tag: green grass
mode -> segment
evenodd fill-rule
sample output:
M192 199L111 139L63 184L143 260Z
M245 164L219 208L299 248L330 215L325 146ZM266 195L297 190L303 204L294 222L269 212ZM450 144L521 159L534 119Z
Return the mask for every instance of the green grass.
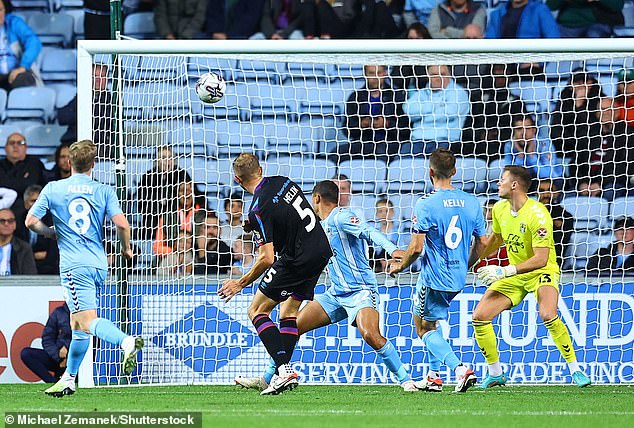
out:
M500 387L488 390L473 389L464 394L450 393L448 387L444 393L405 393L397 386L316 386L302 385L297 389L279 396L260 396L256 391L239 389L232 386L201 386L81 389L74 396L57 399L43 395L44 385L35 385L0 385L0 412L25 410L46 411L202 411L204 427L257 427L261 426L349 428L358 426L371 427L468 427L485 426L489 428L518 427L594 428L605 427L634 427L634 386L592 386L581 390L573 386Z

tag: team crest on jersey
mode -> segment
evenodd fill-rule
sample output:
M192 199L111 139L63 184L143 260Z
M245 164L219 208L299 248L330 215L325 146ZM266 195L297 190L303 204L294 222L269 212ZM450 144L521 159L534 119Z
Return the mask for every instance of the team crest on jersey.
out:
M257 247L261 246L263 243L263 241L261 235L259 231L254 229L253 232L253 233L255 236L255 242Z
M526 224L524 223L520 223L520 225L519 229L520 233L524 234L526 231Z
M543 228L538 229L537 232L538 235L543 238L544 237L546 237L548 233L548 231L547 229L542 227Z
M358 224L360 221L361 220L357 217L352 216L351 218L350 216L350 222L353 224Z

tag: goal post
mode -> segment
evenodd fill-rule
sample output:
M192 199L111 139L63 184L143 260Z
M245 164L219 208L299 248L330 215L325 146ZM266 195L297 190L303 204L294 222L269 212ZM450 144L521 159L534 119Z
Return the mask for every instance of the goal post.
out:
M568 326L581 363L595 383L634 383L634 277L625 269L587 268L595 252L615 241L614 230L623 216L634 217L634 155L634 132L617 117L625 81L634 80L634 47L628 39L546 39L538 40L322 40L300 41L195 41L131 40L78 42L78 137L95 139L101 147L93 177L119 188L133 229L136 264L127 274L127 290L117 286L117 276L111 274L100 295L101 313L146 340L137 371L129 378L118 378L119 351L100 342L81 367L80 385L232 383L236 375L258 375L267 364L267 354L245 313L256 287L248 288L226 305L215 295L223 278L236 277L253 252L249 237L235 227L225 227L234 198L243 200L242 211L247 213L251 199L232 181L231 160L242 151L257 153L266 175L288 175L308 194L316 182L343 174L352 180L351 206L378 229L382 226L375 207L388 199L394 207L389 237L403 248L411 232L413 205L419 196L432 190L428 172L428 153L435 147L447 147L458 153L455 186L476 195L483 205L497 197L497 178L507 162L527 165L538 181L553 185L531 195L557 194L553 203L565 209L552 216L561 231L557 248L562 268L560 314ZM358 332L344 321L301 337L292 360L302 379L310 383L393 383L376 352L363 343ZM501 357L512 382L560 384L571 381L565 365L538 316L535 299L529 296L524 303L498 317L495 326ZM420 379L429 367L412 324L412 296L417 275L415 270L394 280L379 272L381 328L415 379ZM470 275L465 290L453 302L443 332L461 359L482 376L487 370L474 338L469 315L486 289ZM234 273L197 261L197 251L215 222L213 212L228 231L226 241ZM216 104L202 104L193 88L199 75L214 70L227 80L226 96ZM364 88L367 78L377 78L392 88L364 98L351 96ZM161 164L156 176L178 177L179 182L155 187L145 174ZM106 64L106 85L99 88L93 79L94 64ZM185 172L194 182L178 200ZM120 73L113 82L111 56L115 54ZM188 195L192 200L192 210L178 211ZM366 65L385 66L385 77L375 67L369 77ZM171 162L184 173L161 171ZM329 279L323 274L316 292L322 292ZM381 256L373 251L374 265L381 270ZM104 91L118 90L118 96L99 97ZM107 241L114 240L113 228L106 226ZM119 124L113 133L108 124L110 118ZM442 376L449 382L454 376L446 370ZM154 233L160 228L164 235L161 242ZM428 85L443 86L428 92Z

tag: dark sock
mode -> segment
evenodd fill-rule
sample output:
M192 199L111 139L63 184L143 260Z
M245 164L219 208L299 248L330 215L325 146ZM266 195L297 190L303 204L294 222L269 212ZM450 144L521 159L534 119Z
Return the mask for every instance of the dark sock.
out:
M252 322L260 338L272 359L274 360L277 367L279 367L289 361L291 357L287 357L287 353L283 345L282 335L276 326L266 314L259 314L253 318Z
M290 362L293 354L294 349L299 337L298 332L296 317L289 317L280 319L280 330L282 341L282 347L286 352L287 358L285 362L286 363Z

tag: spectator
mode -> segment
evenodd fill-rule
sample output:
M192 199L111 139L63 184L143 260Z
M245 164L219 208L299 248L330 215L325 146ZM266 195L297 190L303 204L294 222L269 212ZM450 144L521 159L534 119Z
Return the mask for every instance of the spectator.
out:
M50 171L46 171L46 182L61 180L70 177L71 173L70 157L69 148L70 145L67 143L61 143L57 148L55 152L55 165Z
M105 159L114 159L116 148L111 144L112 116L112 96L107 87L108 83L108 65L96 63L93 68L93 139L98 148L98 157ZM68 126L68 130L61 138L62 143L66 143L71 144L77 140L77 95L69 103L58 110L57 115L59 125Z
M516 165L523 166L529 170L534 178L550 178L554 179L563 177L563 163L556 155L555 151L551 142L546 139L541 139L537 137L537 129L534 121L532 117L528 115L519 115L514 117L512 121L513 133L511 141L507 142L505 146L505 163L509 165Z
M142 176L138 184L136 193L137 209L141 216L140 239L153 239L162 213L175 212L178 206L178 188L181 183L193 181L185 170L178 168L175 162L172 149L167 146L162 146L157 149L155 161L153 167Z
M577 193L579 196L596 197L603 197L603 190L601 184L599 180L593 180L584 178L577 181Z
M587 269L590 272L597 272L600 274L620 275L627 274L634 274L634 219L631 217L622 217L617 219L614 225L614 233L615 241L607 247L599 250L588 260Z
M551 118L551 138L557 152L571 159L570 166L570 177L579 177L577 166L582 163L587 163L590 147L590 137L597 134L600 126L596 113L599 109L599 103L603 95L600 85L595 77L583 71L576 70L571 77L567 87L563 89Z
M479 3L475 3L471 0L447 0L437 5L432 11L427 25L431 36L435 39L458 39L462 38L471 39L478 39L483 37L486 26L486 8Z
M419 22L426 26L431 13L434 8L444 0L406 0L405 2L403 18L405 25L409 26L415 22Z
M206 15L206 32L213 39L221 40L230 39L247 39L257 32L261 20L264 2L266 0L208 0Z
M470 108L468 93L452 79L449 67L445 65L431 65L426 68L429 79L428 87L413 92L404 103L403 110L409 117L412 125L411 142L402 146L401 153L410 154L430 154L437 148L447 148L460 142L462 128Z
M42 349L27 347L22 350L20 355L23 362L30 370L46 383L53 383L57 382L65 370L67 361L68 350L70 345L72 334L70 323L70 311L65 303L55 309L50 315L42 333Z
M540 1L536 0L512 0L507 3L503 3L492 12L486 30L486 38L502 38L506 39L525 38L560 38L560 33L556 23L550 11L546 5Z
M194 269L193 256L193 243L192 234L185 230L180 230L177 235L176 241L175 250L161 259L157 271L157 275L174 275L179 276L192 274Z
M385 39L396 38L399 34L399 30L395 22L391 11L383 0L358 0L362 7L362 12L356 25L356 29L353 35L354 38L368 38Z
M302 31L302 18L301 14L302 4L302 0L265 0L262 15L260 22L260 32L253 35L250 39L295 39L300 40L304 38Z
M508 257L506 246L503 243L499 248L488 256L482 259L478 264L473 267L473 272L476 272L483 266L491 265L506 266L510 264ZM498 200L494 199L488 199L483 208L484 215L487 226L487 235L492 234L493 216L493 207Z
M422 89L427 85L428 81L425 66L419 65L396 65L391 67L392 71L390 77L393 89ZM409 26L406 32L406 39L432 39L426 27L418 21Z
M84 0L84 32L86 40L111 40L110 27L110 0Z
M2 209L0 212L0 276L23 275L34 275L38 273L32 251L28 243L14 236L16 228L16 218L12 209Z
M194 196L194 186L192 181L184 181L179 184L178 189L178 204L175 210L163 211L159 217L153 245L153 251L156 256L163 257L173 252L173 247L179 232L183 230L193 234L194 217L204 206L196 202Z
M9 208L14 204L18 197L18 193L14 190L6 187L0 187L0 209L4 209Z
M399 245L400 231L400 222L394 220L394 207L392 202L386 198L380 198L375 205L376 228L383 234L393 243L398 246ZM372 250L371 261L376 272L385 272L387 267L387 261L389 257L381 247L376 246L372 246L371 249Z
M0 51L0 87L8 91L18 87L35 86L39 79L32 67L39 55L42 48L42 44L37 36L21 17L12 14L13 8L10 1L3 0L0 4L0 26L2 30L2 41Z
M232 246L235 240L242 235L243 231L242 227L244 203L241 196L234 193L224 201L224 208L228 220L227 223L220 226L220 237L228 246Z
M202 275L211 275L226 274L230 271L232 264L231 249L220 239L219 232L219 218L213 213L207 213L203 220L198 234L196 239L195 256L195 273Z
M612 36L614 26L620 26L624 25L624 17L622 13L624 2L623 0L589 0L581 1L559 0L547 0L546 3L552 11L558 11L557 20L560 32L562 38L580 38L584 37L593 38L608 38Z
M0 183L4 186L14 190L18 193L18 198L14 204L15 207L21 203L24 192L27 187L33 184L45 185L45 168L37 156L27 155L28 147L25 137L19 133L13 133L8 136L5 146L6 157L0 161Z
M350 179L346 175L342 174L338 174L330 179L338 186L339 192L339 206L344 207L350 206L351 204L352 191L351 190L352 185Z
M255 261L253 237L251 234L243 234L234 241L232 249L234 261L231 271L232 274L241 276L250 270Z
M615 105L617 109L617 120L624 120L628 127L634 127L634 69L624 69L618 72L618 78L619 82L617 86L617 94L615 98Z
M501 155L503 146L511 137L512 131L511 125L512 117L518 114L526 114L527 112L523 103L519 97L513 94L508 90L509 72L512 72L506 64L495 64L491 66L490 79L485 79L480 89L473 91L472 108L472 114L467 120L462 136L464 144L463 154L474 153L478 156L484 156L487 160Z
M561 191L556 182L550 179L541 179L538 185L538 199L547 209L550 213L553 220L553 236L558 265L563 266L563 258L565 250L569 245L574 228L574 217L560 205Z
M404 99L404 92L392 89L386 81L387 73L387 67L382 65L366 65L363 70L366 83L363 88L353 92L347 100L344 129L350 142L336 147L341 160L357 157L378 157L386 159L399 152L400 142L407 138L407 119L402 111L402 103Z
M170 40L198 38L203 32L208 0L157 0L154 11L154 20L157 32L161 38Z
M30 244L33 254L38 274L51 274L55 275L59 274L59 252L56 240L44 237L28 229L25 225L26 215L38 198L42 190L40 185L35 184L30 186L25 190L23 200L23 205L15 208L16 226L15 236L20 239ZM46 215L42 220L49 227L54 224L50 215Z

